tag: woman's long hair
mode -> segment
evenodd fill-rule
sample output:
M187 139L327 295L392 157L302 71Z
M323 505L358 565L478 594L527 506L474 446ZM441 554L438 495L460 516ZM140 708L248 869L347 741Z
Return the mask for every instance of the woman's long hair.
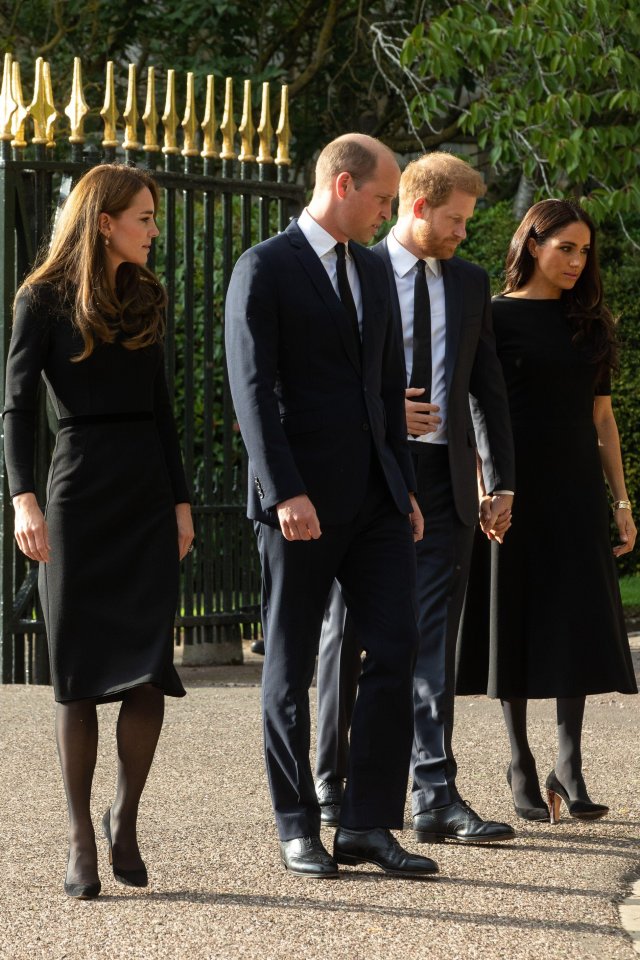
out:
M92 353L97 343L112 343L122 334L122 346L132 350L143 348L163 339L166 295L160 282L147 267L127 262L118 265L114 290L108 280L105 243L99 228L99 217L104 212L115 218L131 206L134 196L147 187L152 194L155 212L159 202L158 189L150 175L141 169L118 164L102 164L91 169L75 185L64 205L48 249L21 286L28 289L42 283L50 283L71 306L72 320L83 338L83 351L73 360L84 360Z
M562 292L561 298L567 309L567 317L572 328L574 343L587 350L593 363L598 366L598 378L617 368L618 356L613 316L603 301L603 292L599 266L595 224L586 211L575 201L551 199L538 202L528 210L512 238L505 264L506 281L502 294L509 294L525 286L534 273L536 262L528 248L529 238L542 246L570 223L583 222L590 230L590 247L585 266L573 289Z

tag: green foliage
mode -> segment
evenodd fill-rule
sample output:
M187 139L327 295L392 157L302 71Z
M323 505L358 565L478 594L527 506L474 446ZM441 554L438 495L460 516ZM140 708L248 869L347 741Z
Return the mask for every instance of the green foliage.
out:
M625 218L640 210L639 150L640 134L640 94L638 90L640 35L640 10L628 0L578 0L570 4L555 0L546 0L514 5L479 0L449 1L422 31L413 30L405 41L400 65L417 92L412 102L413 121L419 129L433 134L445 128L448 140L471 135L488 154L492 166L503 172L515 167L541 188L541 195L585 195L585 204L599 221L618 214Z
M240 120L240 82L249 77L253 82L254 113L257 119L263 81L289 84L293 158L298 169L308 174L313 155L324 142L345 131L360 130L393 142L398 124L400 95L388 89L376 69L370 35L370 21L384 16L399 21L413 5L405 0L330 0L326 2L278 3L267 0L127 0L14 0L12 12L6 12L0 3L0 54L10 50L21 64L26 99L31 100L34 59L40 54L50 61L56 106L60 114L59 129L68 125L62 110L69 99L74 56L81 56L86 98L91 110L86 130L100 132L106 61L114 60L117 104L121 112L125 104L128 62L136 63L140 80L139 109L143 105L144 73L149 64L156 66L159 112L164 102L167 68L175 68L179 116L183 115L186 71L194 72L198 118L203 119L206 74L216 75L217 118L222 118L223 79L229 75L235 79L235 117ZM274 84L272 91L272 122L276 127L281 103Z
M613 383L613 403L620 436L627 488L636 516L640 516L640 424L638 390L638 372L640 368L640 310L638 304L638 291L640 287L640 257L631 251L617 221L613 219L602 224L598 235L603 282L607 303L618 320L618 337L620 344L620 370ZM469 226L469 235L459 251L462 256L483 266L490 274L494 294L500 290L506 251L517 223L513 216L510 202L504 201L489 208L478 210ZM623 574L640 573L640 544L634 552L617 562L618 568ZM640 217L629 224L633 240L640 241ZM612 529L612 539L617 536Z

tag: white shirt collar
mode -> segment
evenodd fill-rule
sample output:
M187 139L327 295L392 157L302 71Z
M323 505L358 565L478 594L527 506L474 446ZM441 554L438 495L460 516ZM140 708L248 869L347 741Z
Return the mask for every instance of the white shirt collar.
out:
M392 229L387 236L387 245L393 268L396 275L401 278L405 276L414 268L418 258L399 242ZM425 259L428 268L437 279L441 276L441 265L438 259L427 257Z
M305 207L298 220L298 225L309 243L316 254L321 258L334 249L338 241L315 220ZM349 255L348 242L346 247Z

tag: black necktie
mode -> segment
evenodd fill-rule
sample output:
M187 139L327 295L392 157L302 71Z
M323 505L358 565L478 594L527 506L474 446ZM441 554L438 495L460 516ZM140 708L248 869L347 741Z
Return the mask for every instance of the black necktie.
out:
M432 370L430 302L425 271L426 264L424 260L419 259L416 264L416 271L414 285L413 344L413 357L410 387L425 387L425 394L418 398L420 402L430 402Z
M340 242L335 245L337 260L337 274L338 288L340 299L349 317L357 346L360 350L361 341L357 310L347 275L346 264L346 248L345 243Z

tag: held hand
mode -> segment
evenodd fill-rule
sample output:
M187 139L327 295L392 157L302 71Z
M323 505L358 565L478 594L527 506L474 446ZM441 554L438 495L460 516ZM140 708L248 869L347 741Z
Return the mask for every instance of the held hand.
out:
M189 503L180 503L175 506L178 534L178 538L179 560L182 560L192 548L194 537L194 529L192 520L191 507Z
M440 408L439 405L423 402L417 402L410 398L425 394L425 388L413 388L405 389L405 409L408 432L411 436L420 436L436 431L443 420L436 415Z
M503 495L485 496L480 502L480 526L489 539L493 539L502 544L505 535L511 525L511 509L513 501L513 495Z
M318 539L321 535L320 524L314 506L307 495L300 495L278 503L276 509L282 533L286 540L290 541Z
M613 548L613 553L616 558L632 551L634 547L637 533L636 527L634 523L631 511L628 509L617 509L614 513L614 520L618 529L621 543Z
M15 512L15 538L20 550L30 559L40 562L48 562L50 555L50 548L48 538L48 527L34 493L24 493L12 498Z
M414 542L422 540L424 533L424 518L413 494L409 494L413 510L409 515L409 519L412 529Z

